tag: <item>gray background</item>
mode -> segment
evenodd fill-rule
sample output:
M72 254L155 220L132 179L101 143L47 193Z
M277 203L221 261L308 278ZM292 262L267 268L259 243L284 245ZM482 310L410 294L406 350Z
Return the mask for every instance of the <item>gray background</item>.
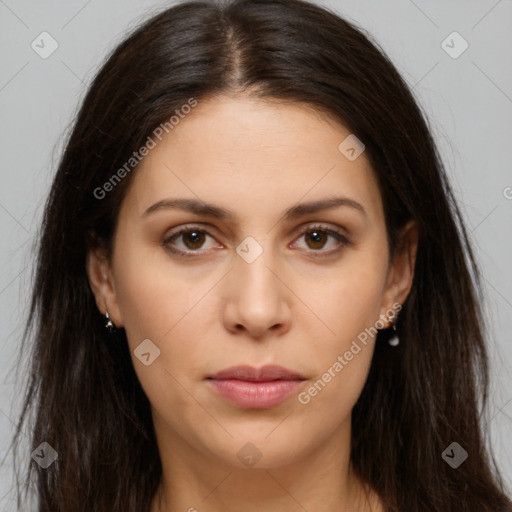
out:
M435 1L405 0L380 1L333 0L321 2L367 30L388 54L411 87L427 115L464 213L484 275L492 368L491 414L488 425L498 461L508 482L512 486L512 297L511 236L512 202L511 142L512 126L512 0ZM124 32L171 2L75 0L71 1L0 0L0 49L2 61L0 76L1 147L0 158L0 323L1 327L0 388L0 457L4 458L19 406L21 374L17 381L14 367L31 284L32 240L37 231L46 195L61 152L64 136L87 86L108 51L121 41ZM12 510L12 461L8 456L0 468L0 510ZM30 46L43 31L48 31L60 46L49 58L43 60ZM454 30L460 33L470 46L457 58L451 58L441 44ZM462 48L460 40L446 40L455 52ZM28 458L33 448L26 444Z

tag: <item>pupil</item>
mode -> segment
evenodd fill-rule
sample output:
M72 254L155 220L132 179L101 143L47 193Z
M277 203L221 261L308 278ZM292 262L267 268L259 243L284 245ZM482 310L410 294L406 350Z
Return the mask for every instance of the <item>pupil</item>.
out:
M188 233L187 239L195 249L197 245L201 246L201 238L203 234L199 232L196 231L192 231Z
M315 248L318 248L318 244L321 248L323 245L323 239L325 235L320 231L311 231L309 235L312 240L312 243L315 244Z

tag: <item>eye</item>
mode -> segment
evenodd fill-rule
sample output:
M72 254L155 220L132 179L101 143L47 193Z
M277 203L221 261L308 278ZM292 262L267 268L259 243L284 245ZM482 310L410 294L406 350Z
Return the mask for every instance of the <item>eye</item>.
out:
M194 253L201 252L197 249L201 249L204 244L207 237L213 238L208 232L207 230L193 226L187 226L168 236L163 240L163 244L167 249L173 253L184 256L195 256ZM177 244L176 242L181 240L182 241Z
M307 226L300 234L299 239L304 237L308 246L304 249L309 252L315 257L327 257L339 252L345 246L353 244L346 236L337 230L320 225L313 226ZM204 252L209 248L204 248L205 241L209 238L215 240L206 229L195 226L186 226L173 233L172 233L163 240L162 245L171 252L180 256L191 257L195 256L199 253ZM335 243L333 249L327 250L321 250L326 246L329 239L334 239ZM209 247L220 247L214 243Z
M300 234L299 239L303 237L305 239L307 246L305 250L311 250L313 257L327 257L339 252L344 246L352 245L352 242L342 233L334 229L321 225L309 225ZM335 240L334 249L328 250L322 250L327 244L330 238Z

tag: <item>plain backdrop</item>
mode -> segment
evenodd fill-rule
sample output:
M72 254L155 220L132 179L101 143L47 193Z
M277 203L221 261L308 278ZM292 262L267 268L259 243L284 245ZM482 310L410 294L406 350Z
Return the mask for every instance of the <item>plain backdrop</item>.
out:
M512 235L512 4L511 0L433 1L407 0L332 0L320 2L364 28L386 52L412 88L428 118L462 209L483 271L486 297L485 311L490 320L489 345L492 365L491 412L487 425L494 443L496 457L508 482L512 488ZM0 0L0 84L1 140L0 163L0 341L0 458L5 456L19 408L21 378L16 381L15 366L22 328L26 317L30 287L33 237L37 233L44 203L62 148L63 137L72 121L85 90L107 53L122 40L124 34L152 14L171 4L163 1L101 0ZM14 510L12 461L9 455L0 468L0 511ZM58 48L45 59L31 47L42 37ZM27 459L33 449L25 435ZM56 43L39 35L46 31Z

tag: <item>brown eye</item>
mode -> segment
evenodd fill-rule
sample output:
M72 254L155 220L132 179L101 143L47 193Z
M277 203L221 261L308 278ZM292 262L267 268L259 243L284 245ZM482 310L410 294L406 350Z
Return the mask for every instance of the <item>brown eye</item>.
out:
M326 257L331 256L339 252L345 246L351 245L352 243L347 237L340 232L322 225L316 226L307 226L302 232L299 238L299 241L302 237L305 241L305 250L310 253L314 257ZM323 250L329 243L330 238L338 242L334 244L334 248Z
M205 236L204 232L196 230L187 231L182 233L182 239L187 248L192 250L201 248L204 243Z
M298 239L304 238L306 246L304 250L309 253L314 257L327 257L339 252L343 247L352 244L345 235L335 230L319 225L321 226L309 226L303 230ZM214 242L214 237L207 231L201 228L191 226L187 226L168 236L163 240L162 245L171 252L180 256L197 256L211 248L220 246L213 243L208 247L204 247L209 237ZM326 250L322 250L330 244L330 240L334 240L334 247Z
M163 241L163 246L173 253L185 256L195 256L195 255L206 251L204 246L208 238L214 239L206 230L194 227L186 227L166 237ZM210 247L217 246L213 242Z
M317 230L312 230L305 233L306 240L310 241L309 247L313 249L321 249L326 243L329 237L325 231Z

